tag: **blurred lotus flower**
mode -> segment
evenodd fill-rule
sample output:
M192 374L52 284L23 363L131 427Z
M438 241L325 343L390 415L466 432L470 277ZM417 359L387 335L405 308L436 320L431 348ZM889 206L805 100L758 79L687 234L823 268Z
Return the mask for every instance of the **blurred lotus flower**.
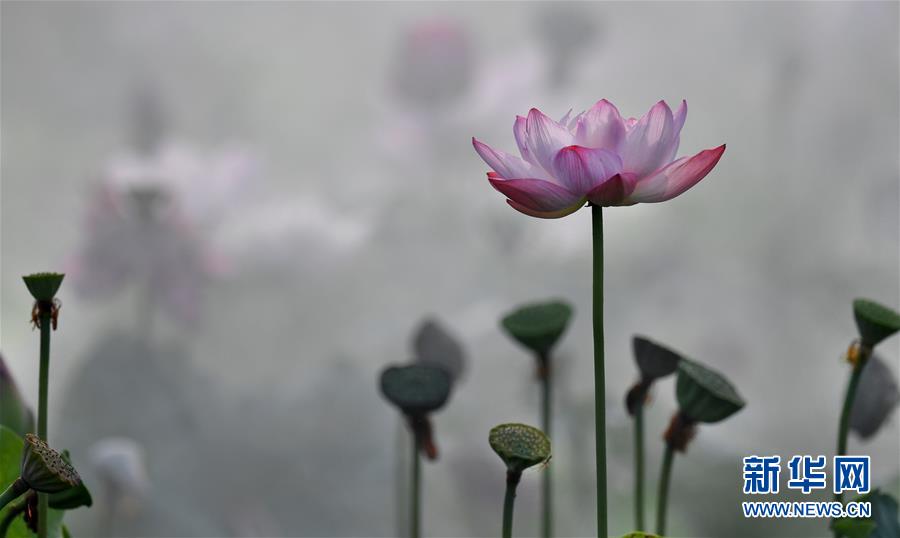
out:
M119 192L139 191L157 191L162 193L195 225L206 225L223 216L239 198L241 192L255 173L257 165L255 160L247 151L236 148L228 148L206 154L186 145L175 143L170 143L149 154L137 152L123 154L113 158L108 164L104 176L105 181Z
M508 203L515 209L532 217L557 218L573 213L587 202L599 206L613 206L666 201L683 193L705 177L717 163L725 149L725 145L702 151L695 155L674 160L679 144L680 132L686 118L687 104L683 101L674 114L664 100L657 103L640 119L623 119L614 105L605 99L571 119L569 113L557 123L533 107L527 117L516 117L514 135L522 158L494 149L473 138L474 148L492 169L488 174L489 182L508 198Z
M393 86L398 95L414 106L428 109L437 106L445 105L460 98L469 87L473 76L473 56L468 36L464 28L451 20L431 20L421 22L412 26L401 39L393 73Z
M150 486L143 451L140 445L130 438L112 437L99 440L90 448L89 455L90 461L98 476L106 486L106 490L114 504L111 509L114 513L120 511L130 516L137 512Z
M203 280L217 269L215 257L205 250L196 230L181 215L160 206L166 204L161 194L150 191L136 191L129 193L117 190L109 185L101 185L95 193L88 215L85 238L80 248L70 261L67 270L74 284L76 292L87 298L106 298L122 290L129 282L145 286L152 292L152 303L161 306L181 321L195 321Z
M578 64L579 55L591 50L589 46L598 33L598 22L579 4L551 5L540 11L535 23L536 29L548 57L549 82L552 87L562 86L568 81L572 67Z
M147 287L153 303L163 307L179 321L196 321L203 284L207 277L224 271L226 263L211 247L208 240L245 183L254 167L249 157L241 151L226 151L207 158L183 146L165 146L150 155L138 153L121 156L110 163L91 201L83 243L71 261L68 269L78 292L89 298L101 298L117 293L130 282Z

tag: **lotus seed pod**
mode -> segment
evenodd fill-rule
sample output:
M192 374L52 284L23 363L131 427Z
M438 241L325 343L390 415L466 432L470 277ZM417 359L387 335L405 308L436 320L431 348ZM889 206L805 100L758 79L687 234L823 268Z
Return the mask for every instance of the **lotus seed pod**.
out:
M550 352L566 329L574 310L569 304L558 300L531 304L523 306L503 317L501 325L511 337L533 352L539 355L546 355Z
M461 344L437 321L433 319L424 319L416 331L413 341L413 350L417 363L439 367L447 371L454 383L460 379L465 370L465 353Z
M668 376L676 371L682 356L676 352L651 340L641 336L634 336L632 342L633 351L635 359L641 374L642 379L649 380L653 380Z
M546 462L551 457L551 444L549 439L541 430L524 424L512 423L498 425L491 430L489 436L489 443L492 449L497 453L507 466L508 472L519 473L532 466Z
M29 291L36 301L43 302L49 302L53 300L60 286L65 275L60 273L53 273L47 272L43 273L36 273L22 277Z
M66 461L61 454L49 447L45 442L35 435L28 433L25 437L25 442L21 465L21 477L28 485L33 490L44 493L57 493L79 485L81 481L80 477L71 464Z
M449 396L451 387L451 379L449 374L441 368L422 364L414 364L406 366L394 366L386 368L382 373L380 383L382 392L386 399L395 405L407 415L419 415L432 412L442 407L446 402Z
M900 330L900 314L887 307L870 300L862 299L856 299L853 303L854 315L862 345L866 347L871 348Z
M54 509L65 510L70 510L84 506L88 507L92 506L93 501L90 492L82 481L76 486L54 494L49 495L49 507ZM71 464L71 459L68 450L63 450L61 454L63 458L67 463Z
M711 423L721 421L744 407L745 403L734 387L724 376L713 370L693 361L682 359L679 364L676 391L677 398L681 412L693 421Z

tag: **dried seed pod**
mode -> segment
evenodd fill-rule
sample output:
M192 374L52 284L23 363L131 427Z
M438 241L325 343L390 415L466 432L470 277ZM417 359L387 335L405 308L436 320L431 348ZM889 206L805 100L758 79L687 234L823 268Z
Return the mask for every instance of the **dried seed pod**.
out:
M21 478L33 490L44 493L57 493L77 486L82 483L80 477L72 465L64 459L62 455L48 446L45 442L35 435L30 433L25 435L25 442L21 465Z

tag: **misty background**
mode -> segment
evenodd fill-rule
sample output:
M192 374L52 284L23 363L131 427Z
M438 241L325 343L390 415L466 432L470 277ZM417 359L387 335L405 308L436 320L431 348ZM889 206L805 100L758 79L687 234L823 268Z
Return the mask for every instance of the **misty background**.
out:
M850 301L862 295L896 308L900 299L900 190L898 178L898 4L894 2L764 3L231 3L2 2L2 188L0 192L0 347L29 402L36 402L38 335L29 328L31 302L20 275L43 270L65 270L59 328L53 335L50 430L53 446L68 447L96 502L67 516L74 536L391 536L403 531L407 439L398 413L377 394L379 370L412 359L411 338L424 319L435 319L466 348L466 373L434 421L441 459L424 467L424 530L431 536L493 536L499 531L505 468L486 443L489 428L504 421L538 422L539 391L531 357L500 332L498 318L522 302L558 297L573 303L576 315L557 352L554 469L558 535L587 536L595 532L590 308L591 264L589 211L547 222L515 213L489 185L470 137L512 152L514 117L535 106L555 118L610 98L625 116L642 116L658 99L690 103L679 156L727 143L725 156L706 180L672 202L605 210L607 395L611 533L631 531L631 426L622 400L637 375L629 345L633 333L645 334L727 374L749 405L722 424L703 426L688 453L675 459L669 518L670 535L711 538L827 536L825 520L745 520L741 514L741 457L748 455L832 454L847 368L840 358L855 333ZM900 430L896 413L870 441L851 438L851 452L871 454L874 484L900 494ZM647 412L648 502L654 502L664 427L675 408L673 380L658 384ZM539 476L525 475L516 508L516 534L537 534ZM895 337L878 348L895 379L900 348Z

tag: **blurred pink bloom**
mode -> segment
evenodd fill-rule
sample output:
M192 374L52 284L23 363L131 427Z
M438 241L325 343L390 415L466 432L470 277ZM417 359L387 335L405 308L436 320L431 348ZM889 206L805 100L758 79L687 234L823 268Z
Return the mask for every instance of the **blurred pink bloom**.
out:
M143 286L152 294L154 303L182 322L196 321L205 283L209 276L225 272L229 264L210 247L210 239L239 198L240 192L255 168L252 159L242 151L226 151L207 156L180 145L166 145L150 153L126 154L113 159L108 164L89 206L83 241L67 267L77 292L88 298L105 298L120 292L129 284Z
M150 189L161 192L170 198L194 225L205 225L222 217L236 202L256 171L257 163L253 156L244 150L233 148L205 153L183 144L169 143L150 153L127 153L115 157L108 162L103 179L119 191Z
M436 19L417 23L410 27L400 41L392 77L394 87L398 95L412 105L428 108L444 105L457 99L466 92L470 85L473 75L474 62L469 36L462 26L451 20Z
M674 160L687 111L685 100L674 114L664 100L657 103L640 119L623 119L614 105L604 98L588 110L570 119L568 114L557 123L533 107L527 117L517 117L513 132L522 158L494 149L473 138L475 150L493 170L487 174L491 184L508 198L508 202L514 209L531 216L543 218L559 218L574 212L586 203L604 206L614 206L667 201L683 193L705 177L717 163L725 150L725 145L702 151L693 156Z

